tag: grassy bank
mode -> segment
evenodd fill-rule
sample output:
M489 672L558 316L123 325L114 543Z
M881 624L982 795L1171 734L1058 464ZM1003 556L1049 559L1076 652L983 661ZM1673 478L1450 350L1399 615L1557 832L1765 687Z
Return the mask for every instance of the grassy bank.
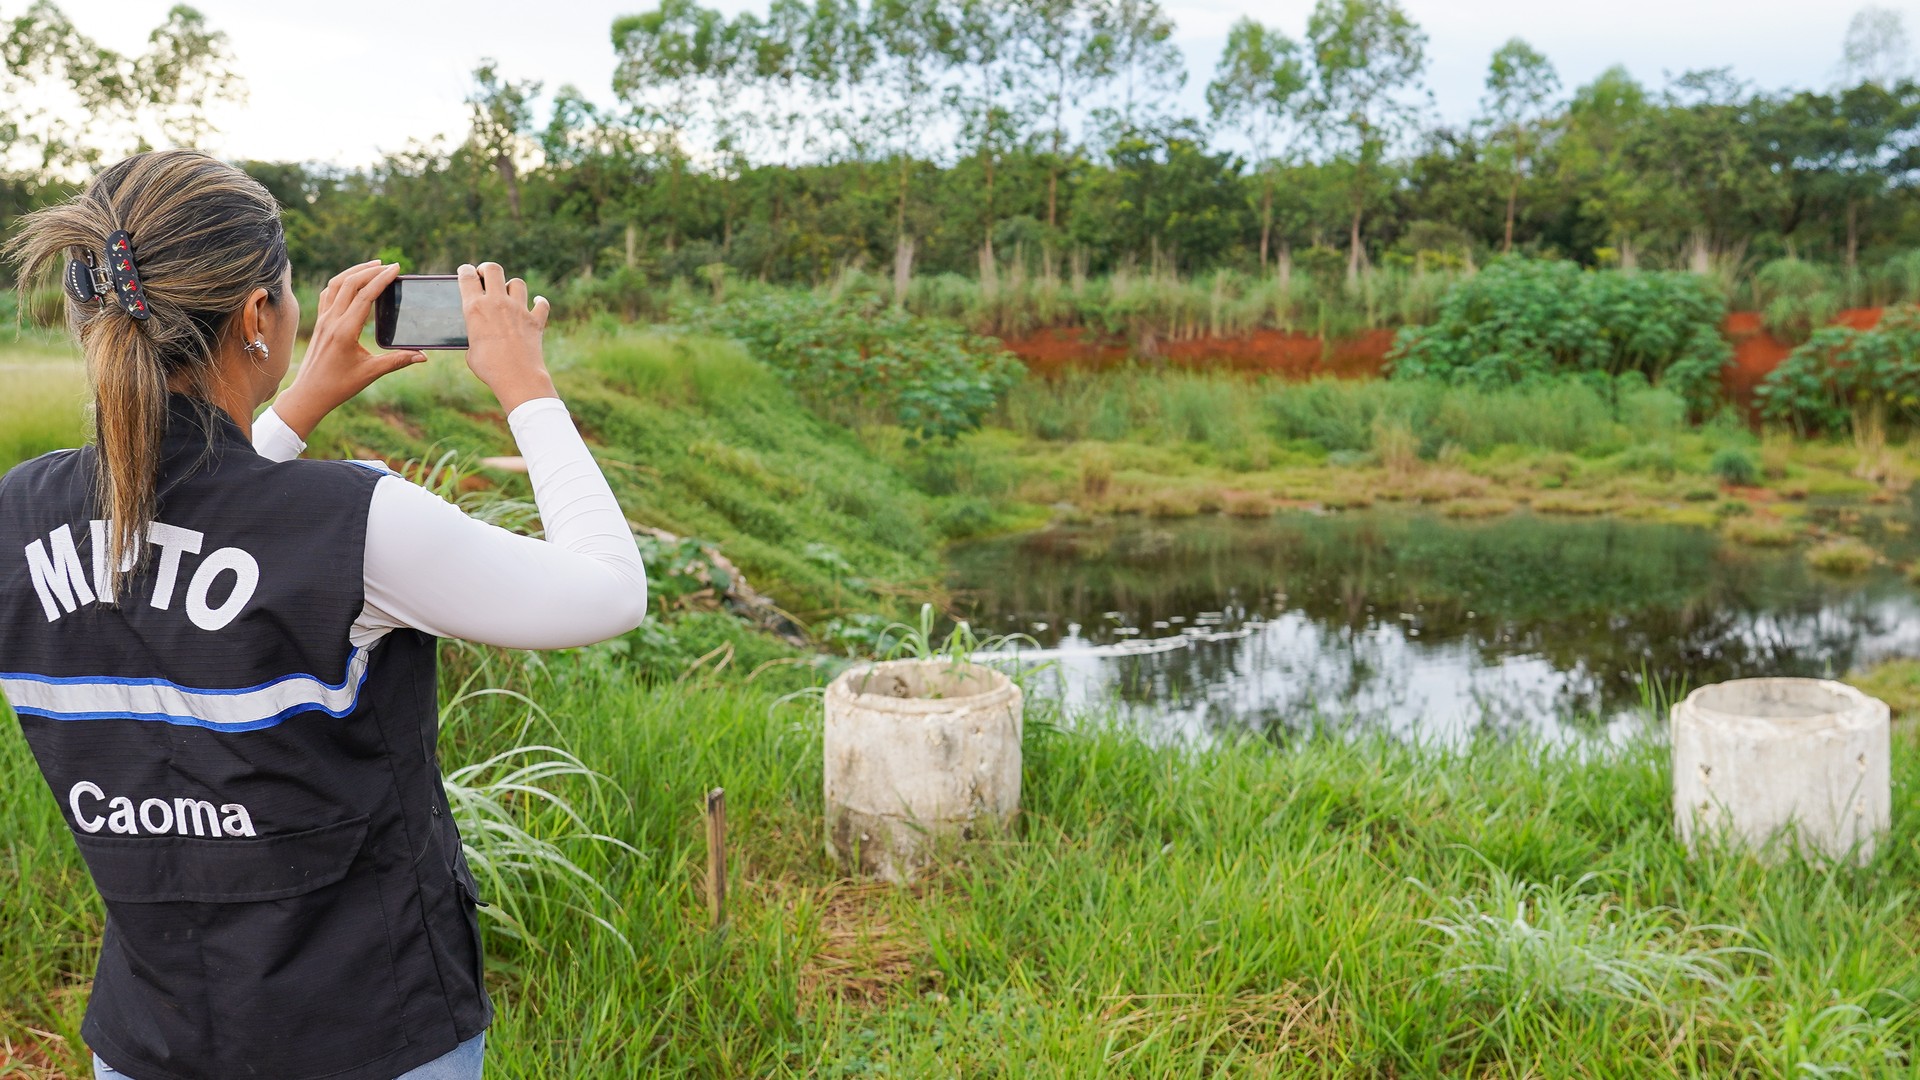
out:
M1920 457L1909 444L1874 445L1756 433L1732 413L1693 425L1677 397L1628 383L1611 391L1572 379L1494 391L1397 380L1292 382L1135 367L1118 372L1024 381L1009 394L987 428L937 452L907 451L895 441L869 439L922 485L953 497L1047 505L1069 519L1123 512L1170 518L1216 512L1260 518L1282 507L1341 509L1391 501L1428 504L1451 516L1487 518L1528 506L1536 512L1577 516L1611 514L1719 528L1744 543L1784 544L1822 531L1809 522L1809 506L1836 500L1857 503L1869 517L1894 502L1920 473Z
M819 706L753 686L639 687L578 654L536 667L496 660L487 680L529 693L552 713L553 729L497 696L452 710L449 760L471 762L521 741L561 741L609 779L556 784L597 829L637 846L640 856L588 842L567 850L616 900L591 905L632 947L562 904L569 895L530 883L522 909L534 946L489 930L499 1021L490 1038L489 1074L503 1077L701 1075L1582 1075L1877 1075L1897 1066L1919 1032L1912 800L1897 798L1892 842L1871 868L1856 873L1717 855L1690 862L1672 839L1663 752L1645 743L1595 762L1521 745L1480 745L1453 752L1327 738L1282 748L1255 742L1170 754L1083 718L1069 731L1043 712L1029 717L1023 818L908 890L843 881L821 856ZM0 778L29 797L7 805L0 871L0 1036L75 1074L79 1016L100 915L53 801L43 796L19 739L0 740ZM698 886L703 853L695 796L715 784L727 788L734 841L731 927L710 934ZM559 814L516 803L513 816L540 836L573 831ZM1920 760L1904 740L1895 750L1896 792L1911 792Z
M820 678L795 652L660 587L663 616L622 641L537 659L448 648L446 762L456 768L531 742L559 744L606 778L553 780L590 830L632 846L568 839L583 826L526 797L498 802L504 817L563 850L608 896L514 873L487 877L495 1002L489 1074L507 1077L981 1075L1875 1075L1904 1069L1920 1026L1912 798L1920 764L1906 735L1896 741L1894 837L1869 869L1844 871L1719 854L1691 862L1672 840L1664 750L1647 741L1597 760L1517 742L1444 749L1324 737L1281 746L1255 740L1168 752L1090 716L1060 717L1037 701L1028 717L1023 817L907 890L845 881L822 856L819 705L787 694ZM1287 502L1335 507L1397 497L1497 515L1514 506L1779 524L1793 540L1818 497L1886 498L1920 468L1904 447L1872 448L1884 470L1862 479L1859 447L1758 437L1733 422L1687 425L1675 398L1645 388L1608 395L1573 382L1499 392L1389 383L1278 384L1144 370L1019 386L983 432L908 450L900 429L828 425L737 347L691 336L581 333L555 341L551 364L630 517L716 543L783 606L814 626L940 597L940 539L1105 512L1266 514ZM0 738L0 783L21 794L0 811L0 1073L80 1076L78 1025L102 916L64 826L18 738ZM483 389L444 357L387 382L322 428L313 453L434 462L451 450L474 470L448 490L498 507L526 494L524 477L477 463L512 446ZM704 854L695 797L714 785L727 788L734 836L731 927L710 933L698 885ZM459 697L466 685L516 690L542 706L536 715L508 696Z
M55 449L77 445L88 431L84 405L86 394L84 371L74 350L63 335L22 325L12 307L12 293L0 290L0 383L7 391L0 395L0 471L16 462Z
M583 328L554 340L551 359L562 389L634 520L715 543L782 606L808 625L859 612L901 612L943 597L937 548L941 541L1115 513L1175 517L1217 512L1257 518L1287 507L1339 509L1388 502L1424 503L1454 517L1495 517L1520 509L1567 516L1613 514L1717 528L1738 542L1774 547L1831 533L1811 508L1841 500L1866 517L1883 516L1920 473L1914 446L1758 434L1730 411L1694 424L1677 396L1630 381L1610 385L1566 378L1494 390L1419 380L1298 382L1142 366L1018 382L977 430L954 441L910 442L910 431L869 421L852 429L822 418L789 386L735 345L696 335ZM314 453L433 462L452 450L472 473L463 485L525 496L524 479L477 465L480 456L512 454L512 441L485 391L449 356L386 380L321 428ZM35 339L0 350L0 365L27 374L27 392L0 404L0 464L80 437L79 365L50 342Z

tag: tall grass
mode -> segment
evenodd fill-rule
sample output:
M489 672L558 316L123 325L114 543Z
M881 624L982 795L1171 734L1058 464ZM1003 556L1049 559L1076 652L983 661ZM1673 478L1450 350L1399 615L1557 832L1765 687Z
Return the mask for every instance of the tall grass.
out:
M1352 282L1342 272L1297 270L1286 278L1227 270L1186 277L1164 268L1148 271L1123 269L1099 278L1047 270L1024 256L1008 262L992 282L953 273L914 277L904 302L911 313L955 319L981 335L1019 336L1050 328L1082 328L1096 335L1126 340L1137 346L1209 336L1243 336L1258 330L1279 330L1341 339L1369 329L1392 328L1430 320L1444 292L1464 271L1372 268ZM878 273L849 268L815 291L833 295L893 298L891 279ZM729 288L730 298L781 288L741 282ZM682 304L705 304L711 297L691 288L680 293Z
M1265 437L1284 442L1298 440L1327 451L1372 451L1385 418L1392 430L1410 432L1422 455L1430 457L1449 444L1474 453L1502 446L1597 454L1669 439L1687 430L1684 404L1676 395L1629 381L1610 388L1571 378L1496 390L1446 386L1434 381L1317 380L1304 383L1131 366L1111 373L1067 373L1055 379L1027 379L1012 390L994 420L1016 431L1037 438L1208 442L1225 448Z
M1894 252L1878 262L1864 262L1852 269L1788 257L1757 264L1749 260L1720 274L1732 308L1762 312L1771 331L1790 341L1804 340L1806 326L1818 327L1843 308L1883 307L1920 301L1920 250Z
M497 1023L489 1039L489 1074L502 1077L698 1075L1563 1075L1571 1061L1594 1076L1881 1074L1912 1060L1920 963L1907 944L1920 909L1908 884L1920 868L1913 845L1893 843L1861 871L1715 855L1691 861L1672 835L1664 749L1649 741L1607 755L1492 742L1453 750L1319 735L1284 747L1253 740L1186 749L1155 748L1089 715L1064 724L1036 701L1028 723L1023 815L1016 828L963 849L910 889L845 881L823 858L819 706L739 682L696 690L593 675L563 656L507 673L502 686L542 702L565 749L606 781L556 775L547 783L597 830L640 850L585 844L569 854L616 902L588 906L543 877L519 886L531 944L488 929ZM0 1035L20 1043L36 1028L68 1039L52 1049L77 1066L77 1022L100 919L77 856L18 739L0 740L0 778L28 796L7 804L0 866ZM725 787L731 826L730 926L711 931L700 892L699 793ZM483 762L523 737L524 705L505 697L477 700L447 742L449 763ZM578 830L564 810L529 799L515 818L534 836ZM1920 760L1904 740L1895 751L1896 791L1920 781ZM1895 807L1895 837L1912 828L1910 799ZM633 948L594 925L604 917Z

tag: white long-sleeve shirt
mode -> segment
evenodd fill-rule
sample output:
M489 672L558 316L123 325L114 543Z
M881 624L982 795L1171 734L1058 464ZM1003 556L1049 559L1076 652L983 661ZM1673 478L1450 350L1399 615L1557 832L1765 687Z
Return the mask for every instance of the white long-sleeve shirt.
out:
M546 540L536 540L472 518L433 493L394 475L382 476L375 488L368 515L364 565L365 606L351 628L350 643L364 647L397 627L510 648L544 649L585 645L624 633L640 623L647 608L647 576L631 531L607 483L559 398L541 398L522 403L506 418L528 469ZM253 445L260 455L279 462L300 456L306 445L270 408L253 423Z

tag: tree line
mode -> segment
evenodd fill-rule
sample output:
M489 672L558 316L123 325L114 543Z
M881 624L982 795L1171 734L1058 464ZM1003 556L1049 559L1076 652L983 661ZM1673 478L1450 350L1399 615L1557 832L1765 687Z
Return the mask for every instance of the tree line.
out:
M1619 66L1568 90L1547 57L1516 37L1490 56L1478 116L1456 124L1437 120L1425 84L1428 38L1395 0L1320 0L1300 28L1241 18L1212 67L1200 116L1175 107L1188 71L1159 0L774 0L766 10L729 17L694 0L663 0L610 26L615 65L610 106L569 85L546 90L488 58L474 69L465 135L416 141L363 169L315 163L243 163L284 202L297 271L310 278L379 251L429 270L487 253L551 279L736 274L770 281L821 282L849 265L892 273L898 292L915 273L1079 275L1139 271L1360 274L1377 265L1458 266L1511 250L1598 265L1704 268L1793 255L1846 269L1920 244L1912 191L1920 172L1920 98L1898 16L1870 7L1854 17L1834 87L1762 90L1719 68L1688 71L1647 86ZM190 8L174 7L142 56L115 55L82 36L49 0L0 23L8 102L41 101L57 89L86 106L82 124L56 109L11 108L0 122L0 216L62 193L106 152L205 137L205 102L239 93L229 42Z

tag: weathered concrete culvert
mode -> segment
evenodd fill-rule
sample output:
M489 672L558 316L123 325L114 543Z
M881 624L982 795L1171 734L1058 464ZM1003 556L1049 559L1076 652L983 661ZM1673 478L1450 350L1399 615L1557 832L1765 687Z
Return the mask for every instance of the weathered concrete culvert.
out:
M1797 678L1755 678L1700 687L1672 709L1672 757L1675 816L1680 838L1692 849L1718 835L1759 849L1790 825L1802 851L1823 858L1869 860L1890 822L1890 733L1888 705L1838 681Z
M969 837L976 821L1008 822L1019 807L1021 776L1022 694L1004 673L978 664L954 664L946 660L902 660L860 666L842 673L828 687L825 698L824 759L827 851L849 870L898 882L909 880L942 840Z

